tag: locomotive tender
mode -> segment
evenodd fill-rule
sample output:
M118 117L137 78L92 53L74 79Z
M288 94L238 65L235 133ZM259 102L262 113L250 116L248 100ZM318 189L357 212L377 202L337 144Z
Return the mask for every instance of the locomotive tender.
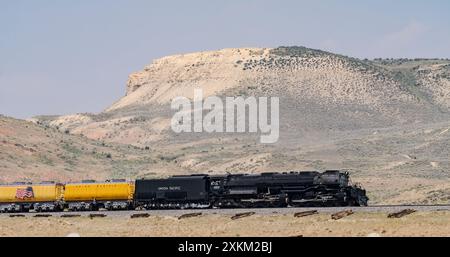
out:
M86 181L79 183L60 184L52 182L40 184L24 184L0 185L0 212L22 212L32 210L39 212L50 211L62 211L66 209L73 211L96 210L103 208L110 210L143 209L212 208L250 208L332 206L366 206L368 201L365 190L359 186L351 184L348 172L336 171L315 172L317 171L250 174L207 175L201 174L197 175L175 176L165 179L140 179L133 182L122 180L116 180L104 182Z

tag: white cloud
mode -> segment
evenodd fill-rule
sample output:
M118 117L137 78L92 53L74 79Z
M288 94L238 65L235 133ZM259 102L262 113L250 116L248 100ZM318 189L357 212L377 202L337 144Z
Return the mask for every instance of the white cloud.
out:
M422 38L428 29L423 23L416 21L411 21L399 30L389 33L384 36L376 43L376 48L383 53L388 54L393 54L397 55L402 53L405 48L410 48L415 45L416 42Z

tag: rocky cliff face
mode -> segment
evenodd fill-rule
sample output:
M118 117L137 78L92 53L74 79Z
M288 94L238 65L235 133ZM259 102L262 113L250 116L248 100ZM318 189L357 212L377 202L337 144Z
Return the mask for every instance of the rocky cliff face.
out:
M131 74L127 83L126 95L99 115L83 114L65 116L47 121L50 125L95 139L138 145L144 145L162 140L171 140L170 132L170 120L172 113L169 105L172 99L178 96L184 96L192 98L195 88L203 88L204 98L211 95L226 96L280 96L281 117L283 134L309 137L309 132L322 132L386 127L421 122L432 122L443 119L448 113L449 101L449 61L438 60L390 62L364 61L330 53L301 47L282 47L274 49L262 48L227 49L166 57L156 60L141 71Z
M410 96L407 92L402 91L399 84L377 67L358 60L319 51L298 47L292 48L262 49L226 49L218 51L171 56L156 60L142 71L130 75L127 85L127 92L126 96L106 110L111 111L134 105L154 103L162 104L167 103L174 97L180 95L191 96L194 88L202 88L207 95L219 94L233 88L252 89L257 89L268 95L273 94L288 93L299 100L307 98L322 102L355 103L375 106L394 99L407 101Z

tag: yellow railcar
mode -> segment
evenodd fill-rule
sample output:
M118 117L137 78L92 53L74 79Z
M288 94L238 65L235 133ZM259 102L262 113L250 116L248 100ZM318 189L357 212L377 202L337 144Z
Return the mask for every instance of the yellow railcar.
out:
M65 185L64 196L64 200L69 210L77 211L80 210L96 210L100 208L105 208L110 210L117 209L129 209L132 205L135 187L133 182L124 181L122 180L118 181L101 182L94 182L94 181L82 183L70 183Z
M0 212L10 212L27 211L34 208L37 211L49 211L60 210L62 207L62 202L64 186L62 184L54 183L48 183L44 184L24 184L4 185L0 185Z

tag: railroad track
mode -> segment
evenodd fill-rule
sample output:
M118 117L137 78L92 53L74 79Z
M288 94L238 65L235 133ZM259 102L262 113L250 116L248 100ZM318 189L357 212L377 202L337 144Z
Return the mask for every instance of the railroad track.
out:
M74 212L64 212L42 213L31 212L27 213L4 213L0 214L0 217L14 215L29 217L39 216L44 217L48 215L55 217L67 216L71 217L75 216L88 217L92 216L95 217L105 216L110 217L129 217L135 214L147 214L151 216L164 216L177 217L188 214L199 213L206 215L218 214L219 215L234 215L246 212L253 212L258 215L269 215L284 214L288 215L300 212L315 210L319 213L329 214L347 210L351 210L356 213L360 212L365 213L388 213L400 211L406 209L412 209L425 212L430 211L450 211L450 205L372 205L374 206L360 207L326 207L316 208L312 207L302 208L268 208L246 209L198 209L176 210L160 210L130 211L116 211Z

